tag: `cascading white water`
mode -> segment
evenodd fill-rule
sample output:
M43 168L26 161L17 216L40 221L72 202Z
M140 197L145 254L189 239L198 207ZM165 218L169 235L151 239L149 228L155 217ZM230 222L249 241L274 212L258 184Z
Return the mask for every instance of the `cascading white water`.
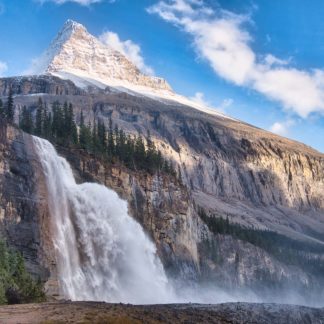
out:
M93 183L76 184L72 171L66 160L58 155L54 148L48 141L34 137L34 142L46 179L48 194L48 201L54 232L54 244L56 251L57 263L60 286L63 296L72 300L90 300L97 301L139 303L159 303L174 302L175 298L160 261L156 254L156 249L154 245L148 238L139 224L128 215L127 203L119 198L117 194L104 186Z

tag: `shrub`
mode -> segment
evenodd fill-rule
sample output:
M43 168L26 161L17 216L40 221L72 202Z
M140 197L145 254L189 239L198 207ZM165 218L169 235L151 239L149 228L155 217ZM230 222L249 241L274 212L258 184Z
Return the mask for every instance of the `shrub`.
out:
M40 302L45 300L45 296L43 291L41 281L35 281L27 271L25 267L24 259L21 254L8 248L6 244L3 240L0 240L0 304L14 304L21 303Z

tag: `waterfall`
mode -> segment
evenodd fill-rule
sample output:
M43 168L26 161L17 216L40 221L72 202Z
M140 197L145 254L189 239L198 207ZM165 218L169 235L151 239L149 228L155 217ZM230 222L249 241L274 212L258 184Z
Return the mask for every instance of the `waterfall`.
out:
M64 297L73 300L85 300L142 304L153 303L163 303L175 301L173 292L169 284L161 262L157 256L155 246L145 234L141 227L128 213L127 203L123 200L113 191L101 185L93 183L77 184L70 166L66 160L58 155L53 146L46 140L34 137L34 144L41 163L46 180L48 195L48 203L54 234L53 240L56 256L59 281L61 293Z

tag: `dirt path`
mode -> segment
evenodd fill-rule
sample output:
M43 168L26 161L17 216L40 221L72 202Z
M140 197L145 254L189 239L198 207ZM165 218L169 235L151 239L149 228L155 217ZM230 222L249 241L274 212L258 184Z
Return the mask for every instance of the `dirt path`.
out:
M282 324L297 323L324 324L324 309L316 309L298 306L294 306L267 304L232 303L215 305L196 305L192 304L176 305L162 305L140 306L121 304L111 304L91 302L68 302L66 301L62 302L6 306L0 307L0 324L19 324L41 323L45 324L64 323L92 323L96 324L115 323L119 324L156 323L238 323L261 323Z

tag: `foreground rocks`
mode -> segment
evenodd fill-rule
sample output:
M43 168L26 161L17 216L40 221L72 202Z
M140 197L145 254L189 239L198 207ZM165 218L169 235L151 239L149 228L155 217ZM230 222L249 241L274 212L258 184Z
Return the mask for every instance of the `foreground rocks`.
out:
M17 323L25 324L34 323L142 323L254 323L274 323L278 324L301 323L319 324L324 323L324 308L320 309L289 305L265 304L231 303L214 305L192 304L155 305L143 306L138 306L126 304L110 304L94 302L66 302L6 306L0 307L0 323L12 324Z

